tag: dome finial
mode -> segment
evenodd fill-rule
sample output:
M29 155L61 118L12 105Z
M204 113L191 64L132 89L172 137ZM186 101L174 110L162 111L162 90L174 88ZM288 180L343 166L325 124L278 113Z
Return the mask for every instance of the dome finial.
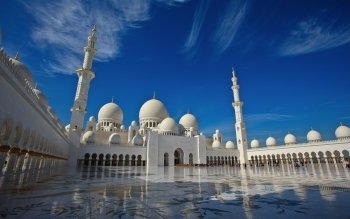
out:
M37 89L38 85L36 82L35 85L34 89Z
M112 98L111 102L114 103L114 96L112 96Z
M235 71L233 66L232 68L232 73L234 77L235 75Z
M14 59L19 61L20 60L19 53L18 51L17 51Z
M340 126L343 126L343 124L344 123L340 122Z
M190 113L190 109L188 107L187 112L188 115Z
M96 32L96 25L95 23L92 29L93 32Z
M156 93L157 92L153 91L153 99L156 99Z

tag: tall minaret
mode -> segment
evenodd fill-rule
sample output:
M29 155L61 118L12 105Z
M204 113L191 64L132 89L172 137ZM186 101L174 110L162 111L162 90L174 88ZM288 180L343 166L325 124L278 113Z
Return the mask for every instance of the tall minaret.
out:
M243 118L243 111L242 113L243 102L240 101L239 90L239 86L237 82L237 77L236 77L234 69L232 67L232 75L233 73L232 80L233 85L232 88L234 97L234 101L232 104L234 108L236 121L235 126L237 142L238 149L240 153L240 163L243 164L248 164L247 147L247 141L245 124Z
M96 26L94 26L91 33L88 37L88 43L86 47L84 47L85 54L84 58L83 67L75 71L79 78L75 97L73 106L71 109L72 114L70 124L70 132L76 132L80 133L82 129L84 117L86 112L87 99L89 90L90 82L95 76L95 73L91 69L92 65L92 61L96 51L95 47L96 39L97 41L96 34Z

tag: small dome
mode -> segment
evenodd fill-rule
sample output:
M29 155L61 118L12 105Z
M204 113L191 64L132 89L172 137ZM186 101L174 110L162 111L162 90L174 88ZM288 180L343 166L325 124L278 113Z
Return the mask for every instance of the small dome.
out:
M137 127L136 121L132 121L131 124L131 126L135 127L136 125Z
M138 133L133 137L132 142L132 144L138 146L142 146L143 144L143 140L142 136Z
M216 140L214 142L213 140L212 147L213 148L219 148L221 145L220 141Z
M251 148L259 148L260 146L260 144L258 140L257 139L253 139L251 142Z
M322 140L321 135L318 131L311 129L307 134L307 141L310 142L317 142Z
M284 141L286 145L292 144L296 144L297 142L296 138L293 134L289 133L285 136Z
M48 106L48 102L47 98L44 94L44 93L39 90L35 88L34 87L33 91L36 95L38 98L39 102L43 107L47 107Z
M177 132L177 125L175 121L175 120L169 117L165 118L160 124L160 125L159 129L161 133L169 133L176 134Z
M121 125L120 128L121 130L125 130L125 126L123 125Z
M162 102L156 99L152 99L150 100L149 100L143 104L139 112L139 117L140 121L145 120L143 119L153 120L159 122L168 117L168 112L166 108Z
M216 129L215 132L215 134L219 134L220 133L219 129Z
M93 116L92 115L89 119L90 122L95 122L95 117Z
M31 72L27 66L18 60L14 59L15 58L10 58L10 59L14 65L15 69L21 74L22 74L25 79L27 79L28 82L33 85L34 83L33 77Z
M69 124L65 126L65 129L68 133L70 126L70 124Z
M269 136L266 140L266 146L270 147L271 146L276 146L277 144L277 143L276 139L270 136L270 138Z
M197 120L194 115L188 113L184 115L180 118L179 123L180 124L186 129L190 129L191 127L195 130L199 129L198 128L198 124Z
M115 122L116 123L121 124L123 120L123 112L122 110L117 104L113 103L108 103L101 107L100 111L99 109L98 117L98 121L107 120L111 122Z
M335 134L337 139L341 139L350 138L350 128L341 124L335 131Z
M120 135L116 133L114 133L110 135L109 139L109 143L112 144L120 144Z
M95 135L93 131L88 131L86 132L85 132L82 139L83 143L88 144L94 144L95 142Z
M225 145L225 148L228 149L233 149L234 147L234 143L231 141L227 141Z

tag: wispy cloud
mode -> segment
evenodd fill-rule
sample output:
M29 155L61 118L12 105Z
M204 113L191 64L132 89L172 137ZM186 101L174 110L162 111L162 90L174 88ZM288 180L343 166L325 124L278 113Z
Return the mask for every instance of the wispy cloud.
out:
M283 121L290 120L294 118L294 116L290 115L281 114L271 113L262 113L260 114L249 114L245 116L245 120L248 122L255 123L261 122L276 121Z
M36 23L33 29L31 37L38 47L53 55L53 59L48 60L41 65L50 73L54 73L73 74L75 69L81 66L83 57L83 48L86 44L88 33L94 23L97 27L97 39L98 37L96 60L101 61L107 61L119 55L122 43L121 39L129 29L141 27L142 22L149 20L151 18L150 14L151 0L121 0L117 1L109 0L104 1L92 0L77 0L73 1L67 0L58 0L43 3L42 1L23 2L29 13L33 15ZM180 4L186 0L173 0L165 1L159 0L160 3L168 5Z
M191 57L194 54L193 49L195 47L198 40L199 34L205 19L207 11L209 7L209 1L207 0L201 0L194 14L192 26L190 33L187 38L185 43L183 47L183 52L188 53Z
M339 27L335 21L328 22L328 25L321 25L317 19L309 19L299 23L295 29L291 31L290 35L282 45L280 49L280 54L286 56L290 56L297 55L306 54L314 52L321 51L337 47L344 45L350 42L350 25Z
M243 0L240 0L236 1L231 1L229 6L228 6L223 14L223 15L219 21L219 25L214 35L213 39L218 53L220 54L229 48L233 41L246 15L247 9L247 1Z

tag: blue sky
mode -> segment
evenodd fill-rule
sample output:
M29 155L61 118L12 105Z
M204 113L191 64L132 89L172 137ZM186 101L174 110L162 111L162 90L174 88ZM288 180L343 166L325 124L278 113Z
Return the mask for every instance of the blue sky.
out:
M96 76L90 87L87 118L92 115L96 116L100 107L111 100L113 96L124 112L124 123L127 127L133 119L138 121L138 112L142 104L153 96L153 92L165 104L171 116L177 120L190 109L199 121L200 129L209 136L218 128L223 131L225 139L234 139L234 114L232 106L231 69L234 65L241 89L241 98L244 102L244 112L249 139L256 138L264 142L269 135L275 136L280 144L288 131L293 132L301 143L311 127L321 132L324 139L334 139L334 131L340 122L350 126L350 12L350 1L282 1L176 0L140 0L100 1L96 0L18 1L3 0L0 9L0 44L11 56L20 51L21 60L30 67L40 87L48 97L49 101L64 124L68 124L77 82L75 70L82 65L83 51L88 35L93 24L97 24L97 55L93 65Z

